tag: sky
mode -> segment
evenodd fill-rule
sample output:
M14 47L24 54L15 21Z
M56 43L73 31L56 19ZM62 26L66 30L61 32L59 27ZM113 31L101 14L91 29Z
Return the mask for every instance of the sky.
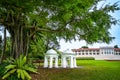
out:
M116 24L118 25L112 25L111 29L110 30L111 36L116 38L109 44L103 43L95 43L91 45L88 45L85 41L81 40L83 41L74 41L72 40L70 44L70 42L66 42L63 40L60 41L60 50L63 51L69 49L77 49L83 47L81 46L86 46L86 45L90 48L98 48L104 46L104 47L107 46L114 47L114 45L118 45L119 48L120 46L120 24ZM110 14L115 18L118 19L120 19L120 11L116 11L116 12ZM118 3L120 7L120 0L106 0L106 3L108 3L112 4L119 1L119 3Z

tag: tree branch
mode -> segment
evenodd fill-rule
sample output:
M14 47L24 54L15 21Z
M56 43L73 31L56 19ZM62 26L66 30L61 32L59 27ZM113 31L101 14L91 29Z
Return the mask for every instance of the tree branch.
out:
M52 32L61 32L66 31L62 29L58 29L54 30L50 29L39 28L31 27L31 29L34 29L35 28L34 32L32 32L29 36L29 38L33 36L35 33L41 31L50 32L54 33Z

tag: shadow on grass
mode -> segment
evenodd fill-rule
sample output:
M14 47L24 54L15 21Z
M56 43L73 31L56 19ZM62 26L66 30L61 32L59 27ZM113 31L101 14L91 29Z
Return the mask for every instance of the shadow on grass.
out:
M78 67L79 66L83 66L83 68L76 68L72 69L68 68L61 68L55 69L57 68L51 68L53 69L39 67L38 72L40 73L38 74L31 74L31 75L33 79L31 80L120 80L120 76L119 78L120 72L120 62L114 62L104 61L86 60L77 60Z

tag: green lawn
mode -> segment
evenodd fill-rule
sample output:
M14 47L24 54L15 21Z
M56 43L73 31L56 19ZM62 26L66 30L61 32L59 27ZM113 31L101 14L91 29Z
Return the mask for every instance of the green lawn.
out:
M105 61L89 60L77 60L77 64L78 66L82 66L84 68L79 68L71 69L69 68L65 69L61 68L57 69L53 68L54 69L47 69L41 68L38 70L39 74L33 75L32 74L33 80L120 80L120 61Z

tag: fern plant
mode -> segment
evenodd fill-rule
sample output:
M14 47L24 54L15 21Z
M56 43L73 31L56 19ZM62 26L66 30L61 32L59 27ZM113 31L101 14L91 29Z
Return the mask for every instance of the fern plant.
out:
M6 69L4 73L5 73L3 77L2 78L2 79L6 79L7 78L11 75L16 74L19 80L20 79L24 80L28 79L26 80L31 80L31 75L30 77L29 72L37 73L37 69L35 69L29 66L26 62L27 62L26 57L25 55L23 58L22 54L18 59L14 60L13 63L10 64L5 67Z

